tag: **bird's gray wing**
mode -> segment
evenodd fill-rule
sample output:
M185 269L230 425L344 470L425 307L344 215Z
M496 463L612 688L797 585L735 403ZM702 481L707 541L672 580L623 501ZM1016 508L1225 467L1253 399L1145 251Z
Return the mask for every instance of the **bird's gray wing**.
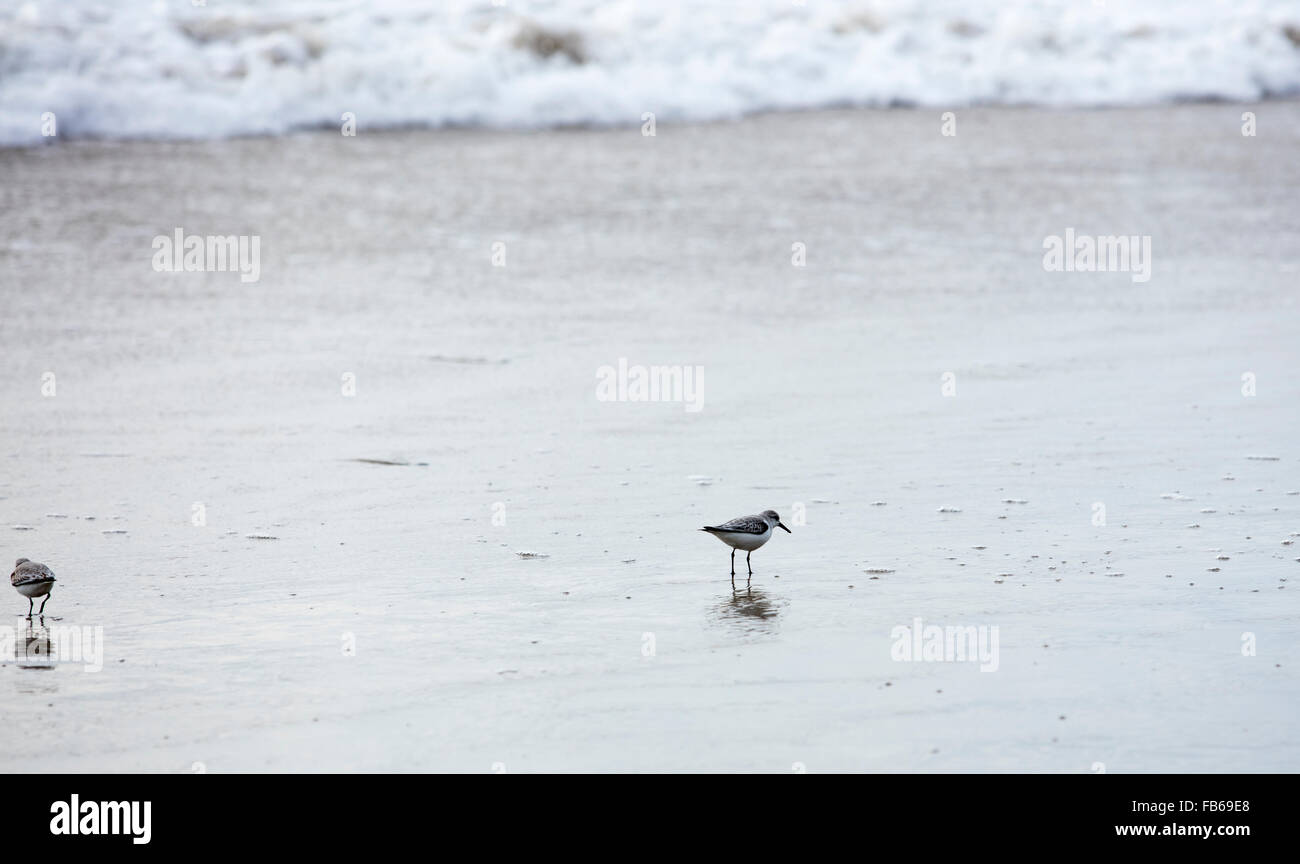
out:
M755 516L738 517L714 528L717 530L735 533L763 534L769 529L766 522L760 518Z
M30 563L24 563L15 569L11 575L11 585L16 586L32 583L55 581L54 574L45 565Z

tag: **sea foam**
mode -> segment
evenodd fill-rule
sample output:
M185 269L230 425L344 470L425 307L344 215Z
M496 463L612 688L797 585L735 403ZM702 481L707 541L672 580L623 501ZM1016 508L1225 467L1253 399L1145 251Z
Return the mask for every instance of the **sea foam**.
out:
M343 125L343 113L355 115L357 129L457 125L526 128L581 124L641 126L649 113L657 123L725 119L761 111L847 106L958 107L981 104L1076 106L1157 104L1185 100L1247 101L1300 93L1300 7L1252 0L1149 0L1145 2L890 0L869 3L709 0L580 0L416 3L411 0L269 2L158 0L21 0L0 8L0 144L38 144L52 114L59 138L211 138Z

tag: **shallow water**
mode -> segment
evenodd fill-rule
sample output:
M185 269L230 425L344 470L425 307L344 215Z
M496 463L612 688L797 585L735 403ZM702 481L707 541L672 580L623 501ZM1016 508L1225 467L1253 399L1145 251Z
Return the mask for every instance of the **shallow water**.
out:
M1293 597L1300 523L1295 250L1300 106L1272 103L1093 112L964 111L947 139L936 112L835 112L767 116L732 124L622 131L398 133L179 144L78 144L0 153L0 271L6 339L0 389L0 529L10 556L46 562L58 575L46 624L103 627L103 669L0 667L0 706L14 727L48 726L43 748L10 736L0 746L0 770L721 770L1138 771L1297 770L1298 622ZM261 236L261 281L244 285L235 273L154 273L151 240L180 226L188 232ZM1042 239L1065 231L1152 235L1153 275L1044 272ZM895 662L891 631L920 617L927 624L999 628L998 671L969 662ZM598 401L598 369L627 363L703 368L701 411L679 402ZM727 549L695 528L771 507L793 528L754 553L751 591L731 592ZM22 635L26 602L13 593L10 624ZM1239 117L1258 113L1261 135L1243 139ZM793 242L806 243L807 266L791 266Z

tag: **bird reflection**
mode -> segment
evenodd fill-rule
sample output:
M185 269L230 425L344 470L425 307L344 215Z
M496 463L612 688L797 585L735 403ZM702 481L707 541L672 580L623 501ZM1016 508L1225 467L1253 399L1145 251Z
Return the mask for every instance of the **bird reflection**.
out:
M749 587L733 589L716 608L716 616L725 623L747 633L775 632L780 608L784 603L780 599L769 595L760 589Z
M25 669L53 669L51 640L48 628L44 626L43 622L39 625L29 624L26 628L21 644L15 646L16 661L19 667Z

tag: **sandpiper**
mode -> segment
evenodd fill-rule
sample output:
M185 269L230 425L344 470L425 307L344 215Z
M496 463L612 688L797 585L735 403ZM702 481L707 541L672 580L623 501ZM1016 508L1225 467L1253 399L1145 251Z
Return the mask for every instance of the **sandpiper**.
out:
M746 563L752 578L752 566L749 561L752 551L761 547L771 538L774 528L778 527L790 533L789 529L781 523L779 515L774 510L766 510L757 515L738 517L718 526L706 526L700 529L711 534L732 548L731 558L732 564L732 581L734 587L734 556L737 548L747 551Z
M11 576L11 584L23 596L29 598L29 610L28 619L32 618L32 607L36 597L45 597L37 614L42 616L44 607L48 599L55 580L53 572L45 565L33 562L25 558L18 558Z

